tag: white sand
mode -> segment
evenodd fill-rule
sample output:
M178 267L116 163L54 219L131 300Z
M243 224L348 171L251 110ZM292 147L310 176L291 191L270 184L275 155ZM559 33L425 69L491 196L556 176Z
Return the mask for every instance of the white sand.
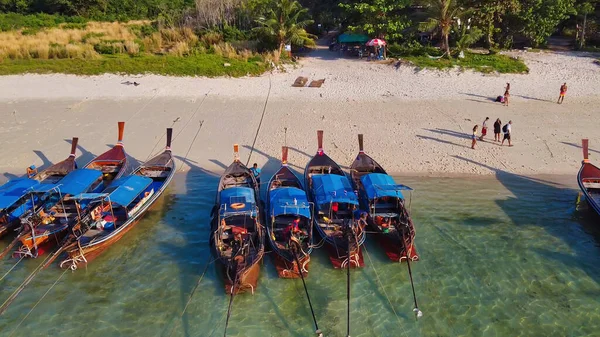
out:
M277 168L280 148L284 141L284 127L288 128L287 143L292 149L290 160L301 171L308 159L316 150L316 129L325 129L325 150L342 165L348 166L357 152L356 134L365 133L366 150L390 172L406 174L489 174L499 170L520 174L575 174L581 161L580 138L589 137L592 149L600 149L599 121L600 103L600 68L588 54L512 52L524 58L531 71L526 75L484 75L467 71L417 71L409 66L396 67L352 60L335 59L335 54L323 49L302 61L300 67L281 73L252 78L230 79L182 78L155 76L124 76L109 75L86 77L59 75L29 75L0 77L0 112L4 117L0 125L1 154L0 172L22 174L26 166L59 161L67 155L70 146L63 140L78 135L84 152L79 162L83 164L116 141L116 121L126 120L125 145L130 156L144 161L158 140L162 148L164 128L173 125L177 137L174 143L175 153L184 157L202 119L205 124L188 156L194 166L217 172L231 162L231 145L236 142L243 146L242 159L247 159L258 126L268 89L271 84L270 98L251 161L266 167L266 173ZM501 147L491 142L479 143L476 150L470 150L470 133L474 124L480 124L486 116L490 117L488 140L493 139L492 124L498 116L504 123L512 119L514 148ZM323 88L292 88L291 84L297 76L326 80ZM489 99L502 94L506 81L511 83L512 105L507 108ZM568 82L569 91L563 105L555 104L562 82ZM119 84L127 80L140 82L141 86ZM44 163L34 150L48 158Z

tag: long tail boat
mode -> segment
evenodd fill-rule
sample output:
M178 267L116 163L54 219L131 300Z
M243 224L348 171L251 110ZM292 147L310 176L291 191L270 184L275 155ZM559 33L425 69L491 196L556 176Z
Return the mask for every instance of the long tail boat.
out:
M74 270L90 262L108 247L116 242L138 223L164 192L171 181L176 171L176 167L171 150L172 129L170 127L167 131L167 145L163 152L149 160L133 171L131 175L114 180L109 187L100 194L83 194L74 198L81 200L92 200L89 214L84 215L82 223L89 224L80 229L83 233L77 240L64 249L69 256L59 264L61 268Z
M300 271L305 277L308 273L308 266L312 249L313 228L312 223L312 203L309 202L300 180L289 168L287 163L288 147L282 147L282 166L269 181L267 195L267 235L274 254L275 265L280 278L300 278Z
M364 267L364 262L361 247L366 237L363 228L355 219L355 213L358 209L358 199L341 167L323 152L323 130L317 131L318 139L318 150L315 156L310 160L305 169L305 177L307 193L310 201L314 203L315 211L314 222L316 230L325 242L333 268L345 268L349 262L350 267Z
M8 182L0 187L0 238L9 232L16 229L20 226L20 217L24 215L27 211L36 208L41 201L41 195L32 192L31 188L40 184L47 185L52 185L57 183L69 173L76 169L75 156L78 140L76 137L72 139L70 155L64 160L47 168L39 173L32 167L27 168L27 177L15 179Z
M103 173L103 180L104 184L98 188L97 192L100 192L109 186L114 179L118 179L124 174L127 164L127 156L124 149L123 142L124 128L125 122L118 122L118 141L111 149L98 156L85 165L83 168L99 170Z
M260 201L259 186L252 172L239 160L237 143L234 147L234 161L225 171L220 180L211 225L211 232L210 245L217 264L224 274L226 292L232 295L249 291L253 293L257 286L260 269L260 262L264 255L265 235L261 219L261 213L262 209Z
M351 166L350 173L355 188L358 192L361 208L369 211L367 222L372 231L377 232L376 237L385 251L386 255L393 261L400 262L409 256L412 261L416 261L419 257L414 246L415 231L413 223L405 204L405 200L402 191L412 189L404 185L397 185L392 177L386 173L382 166L364 152L363 143L363 135L359 133L359 153Z
M19 236L22 246L13 255L17 256L38 257L52 243L59 243L49 239L63 237L68 229L75 229L82 214L89 205L89 200L69 200L65 202L63 198L69 199L78 194L85 192L100 192L109 187L112 181L122 176L126 169L127 159L123 145L124 122L118 122L118 139L117 144L107 151L90 161L81 170L101 172L101 184L86 185L87 179L82 181L84 189L75 193L67 193L75 190L64 191L63 180L54 185L46 184L46 189L33 189L37 193L53 190L60 198L53 204L47 204L46 208L41 208L31 216L21 220L23 224ZM64 214L64 217L56 217L51 213ZM44 249L38 250L41 245ZM36 228L34 232L30 230Z
M580 169L577 176L578 184L589 206L593 208L596 213L600 214L600 168L590 163L589 158L589 139L582 139L583 156L584 158Z
M22 245L12 256L19 257L29 257L36 258L49 248L52 244L59 242L66 233L67 229L71 228L77 223L82 211L88 206L84 203L80 203L71 197L84 192L92 191L102 184L102 174L99 170L85 169L77 169L65 176L58 184L45 186L41 185L32 188L32 193L51 193L49 200L35 212L21 218L22 230L18 238Z

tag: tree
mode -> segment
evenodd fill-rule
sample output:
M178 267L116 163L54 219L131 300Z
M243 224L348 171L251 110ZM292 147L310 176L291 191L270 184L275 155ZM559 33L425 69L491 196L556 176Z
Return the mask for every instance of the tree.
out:
M455 0L428 0L428 11L430 16L428 20L420 25L422 30L432 30L439 29L443 39L443 47L448 58L451 58L449 42L449 37L452 27L456 20L467 15L470 11L462 9Z
M469 20L466 22L461 22L459 18L455 24L454 31L458 32L457 33L456 42L456 50L459 52L463 51L475 43L484 35L483 31L479 28L474 26L471 28Z
M357 2L341 3L338 5L345 10L353 22L347 27L351 30L365 33L370 35L392 40L396 40L403 37L403 31L410 26L411 22L402 11L412 2L409 0L361 0Z
M579 43L578 48L585 48L587 18L587 15L594 13L595 8L594 4L596 1L592 0L590 1L586 1L579 4L576 9L578 15L583 15L583 23L581 29L581 35L578 31L578 35Z
M522 7L518 15L523 25L521 33L530 40L531 44L535 47L543 45L547 42L547 38L554 32L561 21L568 18L570 14L574 14L574 0L522 0Z
M310 46L315 44L312 36L306 32L305 27L314 21L306 18L308 10L304 8L295 0L271 0L270 8L265 15L260 17L255 21L261 26L254 29L258 33L268 38L272 38L276 40L278 47L278 55L281 55L286 44L293 44L303 46Z
M463 2L467 6L473 8L473 12L474 24L482 29L485 35L487 44L490 49L496 45L494 36L502 31L500 24L504 21L504 17L508 14L513 13L518 11L520 7L520 0L468 0Z

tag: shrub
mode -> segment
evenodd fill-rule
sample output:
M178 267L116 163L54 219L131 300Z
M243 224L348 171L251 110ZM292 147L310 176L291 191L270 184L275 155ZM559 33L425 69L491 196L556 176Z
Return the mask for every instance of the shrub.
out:
M237 28L238 27L228 26L228 25L223 28L222 33L222 37L225 42L242 41L247 40L248 38L247 33L243 31Z
M177 42L169 51L169 54L182 57L183 56L188 55L190 51L190 49L187 43L182 41L179 41L181 42Z
M144 48L147 52L156 53L162 52L162 37L161 33L157 32L155 32L150 36L144 37L142 41L143 41Z
M125 51L131 56L135 56L139 55L140 51L140 47L136 42L132 41L126 41L124 44Z
M223 36L219 33L210 31L205 33L200 37L200 41L206 46L209 47L213 45L217 44L223 41Z
M400 57L415 56L440 56L444 53L439 49L434 47L424 46L419 43L415 41L411 41L403 45L393 44L388 47L388 52L390 56Z

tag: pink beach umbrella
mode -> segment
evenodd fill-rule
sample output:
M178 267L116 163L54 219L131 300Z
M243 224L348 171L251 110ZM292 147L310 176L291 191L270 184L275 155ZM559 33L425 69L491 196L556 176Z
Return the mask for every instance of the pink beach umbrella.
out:
M366 44L366 46L384 46L386 45L386 41L381 39L370 39Z

